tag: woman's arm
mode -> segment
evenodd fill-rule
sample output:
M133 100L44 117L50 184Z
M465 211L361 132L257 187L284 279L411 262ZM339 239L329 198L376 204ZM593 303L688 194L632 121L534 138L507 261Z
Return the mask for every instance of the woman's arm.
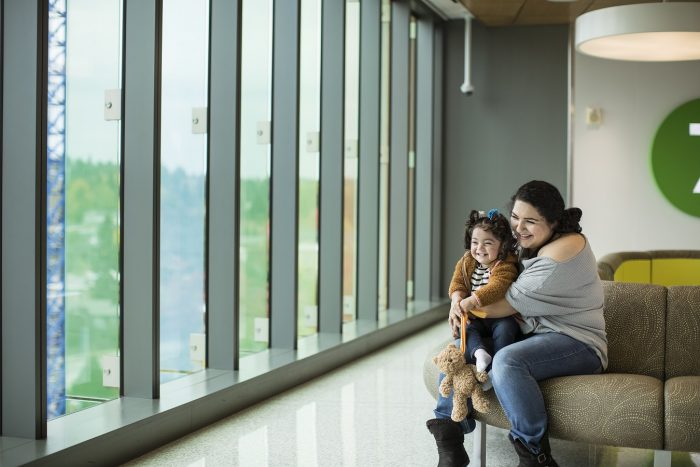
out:
M486 306L480 308L480 310L485 312L487 318L501 318L510 316L519 312L511 306L504 298L498 301Z
M448 321L454 338L458 337L459 333L459 329L461 321L462 310L460 306L460 301L466 297L466 292L458 290L452 293L451 298L451 306Z

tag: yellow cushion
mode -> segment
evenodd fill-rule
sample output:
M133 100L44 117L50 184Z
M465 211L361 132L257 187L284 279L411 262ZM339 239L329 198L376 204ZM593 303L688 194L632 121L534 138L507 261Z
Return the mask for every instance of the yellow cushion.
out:
M666 286L689 285L700 285L700 259L696 258L660 258L651 260L645 259L639 259L627 260L621 263L619 267L615 270L614 279L617 282L626 282L649 283Z
M617 282L626 282L649 283L651 282L651 261L647 259L642 259L636 260L628 260L621 263L619 267L615 270L614 279Z
M661 258L652 260L651 271L651 283L666 286L689 285L700 285L700 259L694 258Z

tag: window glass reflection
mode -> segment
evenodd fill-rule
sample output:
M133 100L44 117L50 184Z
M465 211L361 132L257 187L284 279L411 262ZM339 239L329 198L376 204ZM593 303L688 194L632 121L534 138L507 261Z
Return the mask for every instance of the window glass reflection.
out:
M207 139L205 121L207 97L208 47L208 0L163 0L162 47L160 225L160 354L161 383L205 368L205 311L204 290L205 209L206 157Z

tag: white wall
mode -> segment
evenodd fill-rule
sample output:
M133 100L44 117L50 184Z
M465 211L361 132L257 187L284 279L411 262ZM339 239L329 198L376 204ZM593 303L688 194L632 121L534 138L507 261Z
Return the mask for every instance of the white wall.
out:
M574 61L574 118L572 156L572 205L583 209L582 225L598 258L611 252L662 249L700 249L700 218L691 216L677 209L665 199L657 187L650 166L650 151L655 132L667 115L679 105L700 96L700 61L669 64L620 62L593 58L576 54ZM586 127L585 116L587 106L600 106L603 111L603 123L598 127Z

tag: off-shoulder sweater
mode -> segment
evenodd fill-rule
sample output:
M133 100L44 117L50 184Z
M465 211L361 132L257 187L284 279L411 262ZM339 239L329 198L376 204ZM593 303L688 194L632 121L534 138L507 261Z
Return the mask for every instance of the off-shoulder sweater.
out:
M558 262L549 257L536 257L522 261L523 270L517 279L510 287L505 298L522 316L521 329L524 333L535 333L556 332L567 335L590 346L600 358L603 370L607 367L607 342L603 312L604 301L602 284L597 273L596 259L586 238L586 245L578 254L566 261Z
M488 283L481 287L472 294L470 284L471 277L476 268L478 263L471 255L470 251L466 251L463 256L457 262L449 288L448 296L452 296L455 291L460 291L465 293L465 297L474 295L479 307L487 306L499 300L503 299L508 288L518 275L517 268L517 258L513 255L509 255L505 261L498 261L492 266L488 268L489 272L489 276ZM486 317L486 313L478 309L470 311L474 316L482 318Z

